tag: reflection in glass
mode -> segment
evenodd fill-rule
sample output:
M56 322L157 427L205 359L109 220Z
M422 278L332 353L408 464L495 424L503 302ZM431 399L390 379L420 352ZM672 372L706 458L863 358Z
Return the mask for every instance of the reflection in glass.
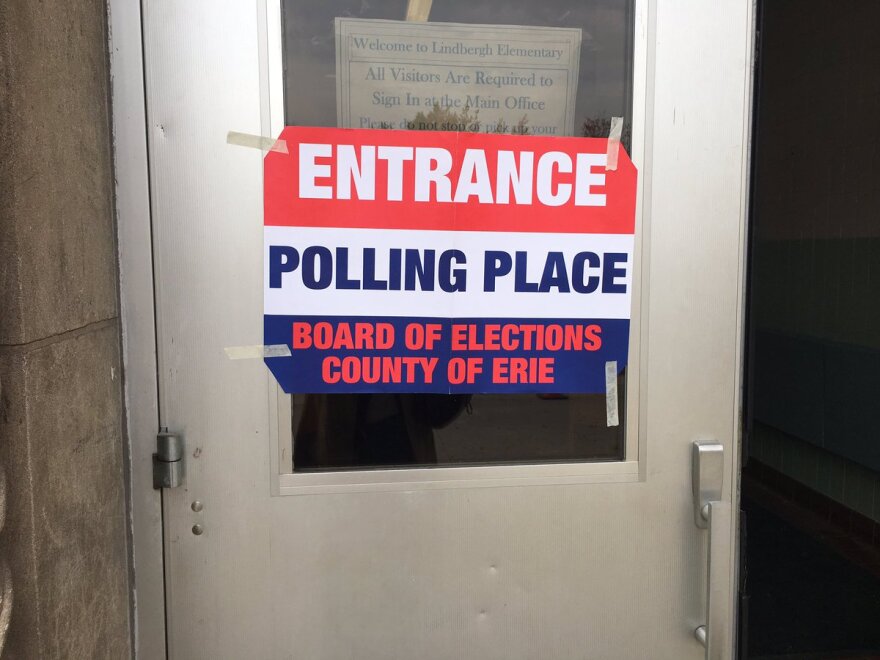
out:
M485 2L470 0L433 0L428 24L402 23L408 8L407 1L283 0L285 112L287 125L336 126L441 130L455 127L486 132L607 137L612 115L625 118L622 142L629 149L631 130L633 0L561 0ZM601 460L621 460L624 456L625 370L618 378L620 424L609 427L604 394L574 395L298 394L293 397L294 470ZM402 22L388 25L386 30L402 35L397 51L374 53L367 41L347 38L348 50L341 45L340 30L360 30L363 24L348 19L382 19ZM435 59L421 54L417 73L407 63L407 39L411 44L442 42ZM483 76L499 76L493 92L478 98L465 79L479 70ZM486 60L508 42L514 44L520 60ZM542 92L533 73L550 78L558 93ZM371 21L362 30L380 32L387 26ZM438 28L435 23L464 24ZM478 51L480 33L486 46Z

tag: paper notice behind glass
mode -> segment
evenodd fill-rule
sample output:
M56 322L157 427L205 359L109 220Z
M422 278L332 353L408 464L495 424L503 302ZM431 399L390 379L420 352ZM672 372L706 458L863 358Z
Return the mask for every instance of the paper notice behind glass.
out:
M581 37L581 29L441 23L412 23L400 21L336 18L337 119L339 127L477 131L495 133L521 133L546 136L573 136Z

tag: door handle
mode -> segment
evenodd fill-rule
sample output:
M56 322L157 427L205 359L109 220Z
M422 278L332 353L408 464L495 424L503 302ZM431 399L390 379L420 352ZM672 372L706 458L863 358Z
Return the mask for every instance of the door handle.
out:
M693 442L692 456L693 464L693 490L695 525L708 531L707 552L706 596L705 602L706 612L705 623L694 630L695 638L705 647L705 659L710 660L726 660L731 657L730 620L730 600L728 592L729 578L728 572L731 565L731 504L722 500L722 492L724 468L723 446L718 442Z

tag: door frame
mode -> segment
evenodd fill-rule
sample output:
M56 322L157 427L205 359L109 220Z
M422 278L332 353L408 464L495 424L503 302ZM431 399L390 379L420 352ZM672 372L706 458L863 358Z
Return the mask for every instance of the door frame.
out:
M126 418L129 447L131 537L134 615L132 623L135 655L141 658L167 658L165 620L166 616L162 514L162 493L152 488L152 456L160 420L159 412L154 279L146 105L141 5L123 0L108 0L109 49L112 86L112 110L120 282L119 292L123 333L123 354ZM634 70L634 102L644 103L636 114L644 116L643 158L650 165L654 138L653 132L654 66L656 0L636 0L645 6L641 13L647 21L634 29L645 32L644 77ZM753 61L748 65L745 149L750 149L742 164L742 208L745 215L749 192L750 155L753 103ZM741 409L745 302L745 265L743 261L739 286L741 306L737 349L741 371L734 376L738 385L736 405ZM741 430L731 440L732 505L738 507L741 441ZM645 478L646 460L643 434L639 431L637 455L624 461L637 460L638 481ZM749 2L751 25L744 51L754 56L754 6ZM739 535L734 539L734 573L739 571ZM258 0L254 4L262 8L277 6L279 0ZM646 179L641 193L650 198L650 182ZM647 315L639 321L646 333ZM648 260L641 261L643 273L647 272ZM635 401L635 409L642 409L642 401ZM734 588L739 588L738 576L733 579ZM738 600L738 593L730 593L731 600ZM647 295L640 302L645 309ZM639 205L640 216L647 211ZM640 397L647 391L641 386Z
M159 423L158 383L155 320L153 254L143 49L141 3L128 0L109 0L107 16L111 83L113 148L119 273L119 300L122 325L122 352L126 437L129 458L127 495L129 501L133 615L131 625L134 656L145 660L167 658L162 502L162 493L152 487L152 460Z

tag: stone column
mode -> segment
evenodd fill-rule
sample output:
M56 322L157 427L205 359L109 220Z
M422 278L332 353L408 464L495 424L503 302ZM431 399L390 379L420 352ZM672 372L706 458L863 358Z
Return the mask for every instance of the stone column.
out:
M118 292L118 275L113 198L106 6L102 0L3 0L0 4L0 461L6 477L6 521L0 532L0 557L10 568L14 601L2 658L130 658L130 574ZM0 594L0 625L7 601Z

